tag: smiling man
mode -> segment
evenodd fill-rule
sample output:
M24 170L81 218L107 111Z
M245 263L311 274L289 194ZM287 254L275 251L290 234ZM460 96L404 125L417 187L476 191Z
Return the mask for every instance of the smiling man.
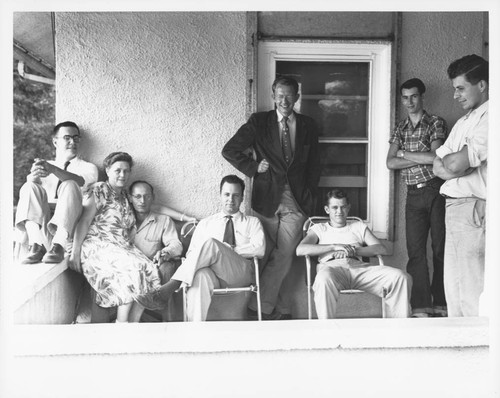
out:
M394 170L401 170L401 176L407 187L405 215L406 219L406 239L408 256L407 271L413 278L411 301L413 317L446 316L446 304L443 281L444 246L445 242L445 201L439 192L443 180L435 176L432 170L436 150L444 143L447 133L447 124L441 117L429 114L424 109L423 99L426 88L423 82L416 77L404 82L400 87L401 101L407 112L408 116L397 124L393 131L387 156L387 168ZM433 276L431 281L427 260L427 240L430 229L431 235L433 258Z
M382 265L374 265L362 261L362 257L367 257L387 254L386 249L362 221L347 223L347 219L350 209L350 205L347 197L343 191L336 189L327 193L324 208L329 217L329 222L321 223L312 226L297 248L297 255L318 256L317 273L313 287L314 297L318 319L331 319L336 317L337 303L341 290L348 289L359 289L380 297L385 296L386 313L388 318L397 318L408 317L410 313L409 299L411 284L411 279L407 273L396 268Z
M459 59L451 63L447 71L454 88L454 97L467 113L457 121L444 145L437 150L433 169L435 174L446 181L439 191L446 199L446 233L444 271L444 284L449 316L477 316L479 312L479 301L484 285L485 218L488 139L489 65L487 61L474 54Z
M272 96L276 109L252 114L249 119L224 146L222 154L236 169L253 179L251 207L254 213L261 221L266 232L267 242L266 258L261 278L261 288L263 319L291 319L290 306L282 299L281 290L283 282L291 267L296 247L301 238L303 224L306 218L312 214L321 170L318 143L318 134L315 122L310 117L294 112L294 106L300 97L298 81L290 78L278 77L272 85ZM256 300L252 299L248 311L249 319L257 319ZM248 155L249 150L253 151L254 157Z
M153 293L138 296L136 300L145 308L156 310L165 308L172 294L183 284L190 287L187 291L187 321L205 321L211 301L213 289L223 287L240 287L253 281L254 277L253 263L251 258L255 256L261 258L265 251L265 238L262 226L258 218L244 215L239 209L243 199L245 185L241 179L234 175L228 175L223 178L220 184L221 211L200 221L194 232L186 258L174 274L170 280Z
M53 130L53 144L56 150L55 160L35 159L26 183L21 187L19 200L16 213L16 227L22 232L27 234L30 251L22 263L27 264L37 263L41 261L48 263L60 263L64 258L68 239L72 238L75 226L82 212L82 192L91 184L96 182L98 177L98 169L94 164L84 161L78 157L78 152L81 136L78 126L74 122L66 121L55 126ZM51 244L50 249L47 253L47 247Z

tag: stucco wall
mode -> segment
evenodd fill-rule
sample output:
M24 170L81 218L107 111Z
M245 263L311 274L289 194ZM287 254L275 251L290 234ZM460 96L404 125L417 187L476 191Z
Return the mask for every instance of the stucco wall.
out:
M136 162L132 179L149 179L157 189L157 199L175 208L202 218L217 210L218 186L221 176L235 170L219 155L223 145L244 121L246 94L246 13L151 13L56 13L57 95L57 121L73 120L82 127L85 138L82 147L85 158L99 165L108 153L119 150L129 152Z

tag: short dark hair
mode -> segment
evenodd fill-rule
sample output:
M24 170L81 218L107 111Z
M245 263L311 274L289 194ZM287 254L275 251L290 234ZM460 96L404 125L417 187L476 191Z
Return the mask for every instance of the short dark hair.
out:
M133 165L133 162L132 158L128 153L124 152L114 152L112 153L111 153L104 159L103 164L104 168L106 169L112 165L113 164L119 161L124 161L128 163L131 169Z
M243 180L237 176L235 175L226 175L226 176L222 178L220 185L220 192L222 192L222 188L225 183L234 184L238 184L241 186L242 194L243 196L245 188L245 184Z
M80 130L77 124L71 121L66 121L58 124L53 128L52 136L55 137L57 134L60 128L65 127L69 127L76 128L78 132L79 136L80 134Z
M417 88L419 92L419 94L424 94L426 90L425 84L419 79L417 78L411 78L403 83L400 87L400 94L402 94L402 90L405 89Z
M274 94L277 85L281 85L288 86L293 88L295 92L295 94L298 94L299 88L298 82L294 79L289 77L284 76L280 76L275 79L272 85L272 90Z
M454 61L449 65L447 72L450 79L453 79L461 75L464 75L466 80L470 83L474 85L483 80L489 83L489 63L483 58L475 54L468 55Z
M328 191L325 196L324 206L329 206L329 202L331 198L340 199L345 199L347 204L350 204L349 198L345 192L339 189L335 189Z
M129 193L132 194L133 188L138 184L143 184L149 186L151 191L151 194L154 195L154 189L152 185L148 182L143 180L136 180L130 185L129 189Z

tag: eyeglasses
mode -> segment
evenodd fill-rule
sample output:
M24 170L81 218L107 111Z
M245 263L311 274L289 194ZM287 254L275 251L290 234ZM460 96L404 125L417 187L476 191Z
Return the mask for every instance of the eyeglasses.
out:
M295 101L296 97L297 96L287 95L286 96L280 95L276 95L274 99L280 102L284 100L285 98L288 102L292 102Z
M145 199L146 200L150 200L152 199L152 195L148 194L142 195L136 194L138 195L131 195L132 197L133 198L137 200Z
M61 137L58 138L61 138L67 142L71 142L69 141L72 140L76 143L80 142L80 135L65 135Z

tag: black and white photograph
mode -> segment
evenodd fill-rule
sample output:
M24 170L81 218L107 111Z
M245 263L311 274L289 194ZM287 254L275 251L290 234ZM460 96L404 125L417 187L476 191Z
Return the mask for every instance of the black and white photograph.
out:
M150 397L364 397L500 398L500 276L496 248L500 241L499 188L499 120L488 109L499 109L500 5L494 0L397 2L393 0L340 2L334 1L210 2L110 1L106 2L4 1L0 7L2 53L0 239L0 396L5 398Z

